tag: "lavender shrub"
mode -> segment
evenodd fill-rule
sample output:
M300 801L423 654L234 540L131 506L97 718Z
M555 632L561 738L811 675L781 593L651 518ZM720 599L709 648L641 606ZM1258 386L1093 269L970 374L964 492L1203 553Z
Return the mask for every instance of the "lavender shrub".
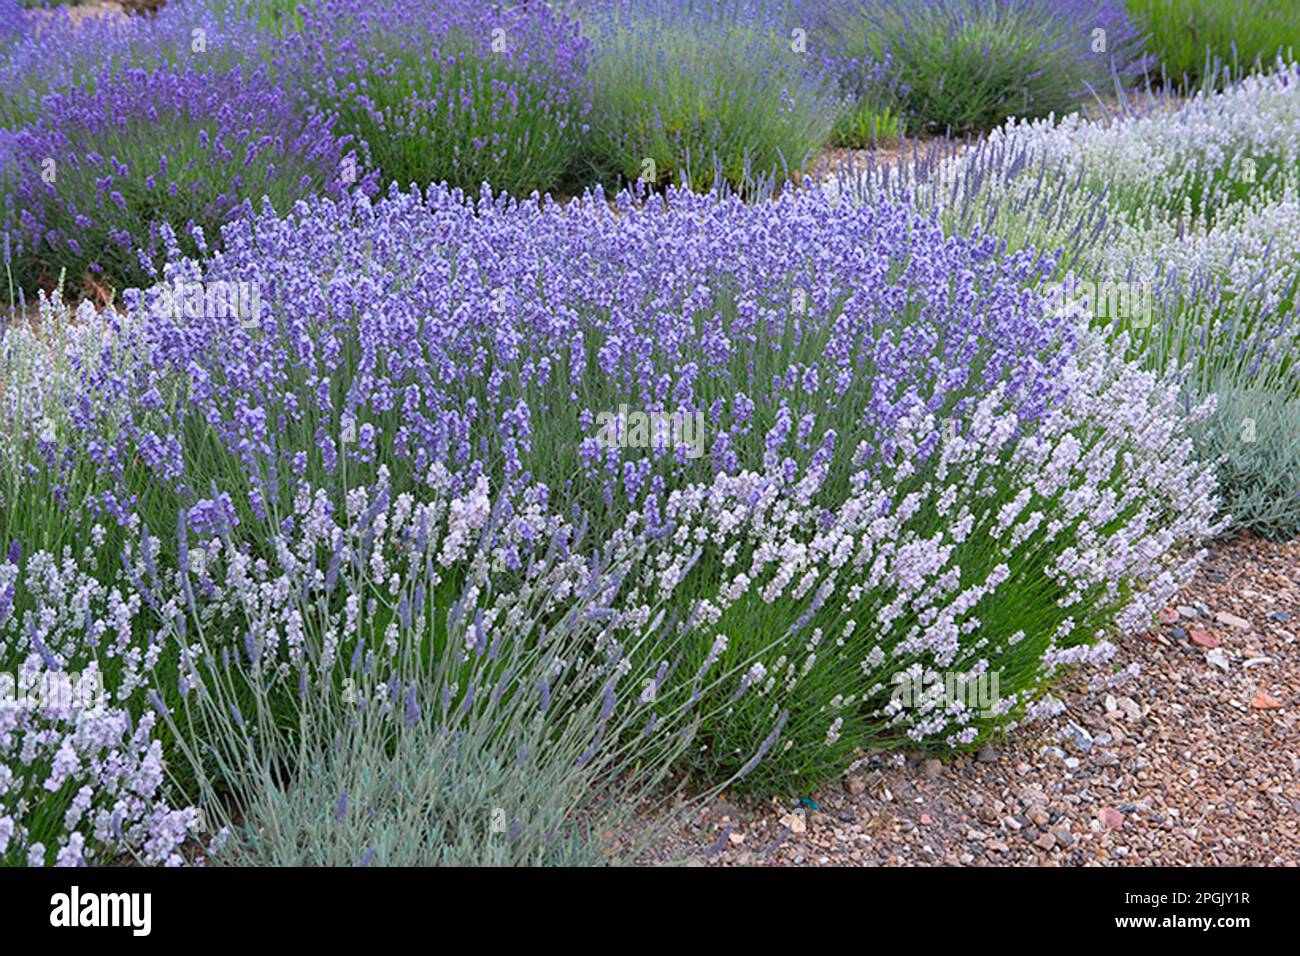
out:
M1065 250L1055 277L1067 303L1108 336L1124 334L1132 356L1157 371L1180 367L1191 402L1214 393L1223 399L1214 419L1195 431L1203 458L1219 462L1223 503L1239 526L1284 539L1300 533L1293 422L1300 402L1300 327L1296 311L1300 285L1300 76L1296 65L1279 60L1271 73L1247 76L1218 93L1212 84L1183 100L1128 105L1099 121L1072 114L1059 121L1011 122L970 151L943 149L903 177L873 170L835 182L834 193L862 202L892 201L906 195L958 233L988 227L1018 245Z
M702 3L697 0L655 0L649 3L624 0L588 0L577 5L584 33L591 37L593 104L585 156L588 167L604 182L639 181L655 184L688 181L707 188L720 178L733 184L801 169L827 141L844 105L832 78L823 72L798 35L786 4L736 1Z
M43 28L26 30L5 50L0 51L0 126L17 128L40 118L44 96L93 86L102 77L126 71L170 67L217 72L239 71L266 61L272 56L267 36L258 29L255 4L241 0L218 3L208 0L174 0L148 16L111 16L76 19L67 7L52 9Z
M0 50L4 49L3 45L12 40L23 31L28 13L17 0L0 0Z
M286 33L285 69L321 109L339 113L341 128L364 141L384 180L403 187L442 182L476 191L484 182L517 195L553 189L572 166L591 102L586 76L586 45L573 21L545 4L502 7L465 0L437 4L435 11L419 0L324 0L299 6L300 28Z
M1086 97L1107 92L1142 68L1140 36L1120 0L832 0L819 2L804 5L805 15L816 26L818 41L848 92L862 98L901 102L910 128L961 131L991 129L1011 116L1033 118L1066 113Z
M688 801L667 777L719 699L748 691L726 670L665 672L659 655L676 656L681 637L666 623L671 594L662 594L650 622L615 622L609 607L646 558L648 539L625 538L590 565L581 557L577 529L543 515L527 498L489 500L484 481L462 499L431 489L394 497L382 474L378 486L349 491L347 513L331 517L325 492L302 487L293 529L271 543L284 557L273 564L243 559L231 534L208 544L196 582L205 595L167 627L189 667L183 706L165 714L187 767L196 776L217 863L240 865L593 865L630 862ZM221 621L209 612L219 602L258 608L259 629L233 654L209 637ZM546 550L519 575L500 567L499 548L528 546L529 534L548 540ZM342 616L334 613L331 591L347 598ZM466 583L457 594L448 579L461 570ZM697 804L728 781L690 797Z
M205 250L206 237L218 238L221 228L245 203L266 201L284 211L298 198L320 192L337 196L356 185L366 186L348 138L334 133L332 119L298 110L289 97L264 75L196 72L175 66L155 70L108 71L87 86L45 96L41 119L14 131L8 146L14 158L3 173L5 232L11 234L14 279L23 288L54 286L65 269L71 282L84 290L93 281L107 281L116 286L147 284L169 251L163 240L162 226L170 226L181 248L193 255Z
M502 571L524 574L559 522L588 528L598 546L650 539L648 555L607 604L610 626L635 633L666 605L683 652L671 656L645 644L628 659L671 669L738 672L757 694L721 699L686 762L711 782L745 771L742 785L767 792L809 785L837 772L857 746L970 746L1027 716L1061 664L1105 656L1107 629L1140 621L1173 591L1212 525L1213 477L1192 459L1175 378L1142 371L1045 306L1034 286L1053 264L1028 251L1010 255L991 237L949 237L902 206L857 207L819 192L784 194L762 205L675 189L647 198L593 194L568 207L432 188L423 193L300 202L289 217L267 211L226 227L222 251L203 264L179 260L102 326L109 343L72 363L75 396L54 415L29 393L6 532L37 523L45 536L80 542L94 520L114 529L114 551L128 546L146 631L182 604L206 605L209 584L158 587L199 542L218 539L270 574L290 557L276 541L300 527L305 494L330 516L369 514L350 490L382 483L389 497L451 495L463 515L501 507L518 532L490 550ZM999 675L997 706L965 709L946 700L895 706L895 685L953 673ZM288 655L301 628L266 596L253 603L218 601L233 654L249 629ZM619 407L689 417L701 430L650 443ZM323 597L336 619L392 620L390 603ZM256 287L261 307L234 315L210 291ZM448 555L447 585L463 586L462 549L475 547L467 531ZM324 545L309 549L330 578Z
M674 595L665 590L653 620L613 621L610 607L653 543L646 535L617 536L590 553L578 528L542 508L540 488L492 497L483 478L462 496L452 495L448 472L434 468L417 491L396 493L383 469L372 487L344 485L337 509L332 490L300 483L284 515L251 537L224 494L181 511L171 540L162 541L136 518L123 527L87 517L87 546L79 555L9 549L0 580L0 858L11 863L80 865L132 854L145 863L179 863L182 841L207 841L205 853L233 862L514 863L605 862L619 854L583 828L628 824L627 814L651 797L662 807L664 774L739 680L721 668L668 675L643 649L669 654L684 637L664 623ZM30 328L11 329L2 343L22 394L6 393L5 461L21 460L27 438L34 458L68 434L57 408L76 388L78 358L113 351L112 337L87 303L67 330L71 362L65 365ZM387 785L421 779L430 762L405 759L412 749L446 756L438 765L454 798L414 801ZM92 691L64 699L29 692L67 674ZM267 827L237 828L227 814L233 794L243 815ZM329 753L339 732L367 750ZM527 566L511 569L504 553L529 555ZM350 710L365 703L380 709L348 720ZM61 322L59 309L46 308L44 327ZM324 747L305 768L300 754ZM319 801L326 783L330 813Z

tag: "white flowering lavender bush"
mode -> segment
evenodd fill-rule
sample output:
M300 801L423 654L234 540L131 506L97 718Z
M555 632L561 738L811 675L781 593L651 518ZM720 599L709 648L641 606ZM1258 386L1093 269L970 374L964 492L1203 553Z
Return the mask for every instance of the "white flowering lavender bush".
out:
M1175 383L1117 359L1102 341L1090 337L1065 374L1068 397L1032 430L1021 430L1000 388L976 405L967 430L941 438L933 457L918 452L946 429L922 408L900 423L895 450L881 471L859 470L832 510L816 504L822 474L813 472L791 483L771 474L720 475L711 488L678 492L669 499L679 541L698 541L716 556L690 572L699 579L723 581L716 595L700 601L694 611L718 636L708 654L740 667L756 657L761 665L750 672L762 692L735 703L714 729L710 751L696 758L713 773L741 765L751 740L780 713L787 716L777 758L758 765L750 782L771 788L815 783L835 773L858 747L961 747L979 742L1026 714L1062 664L1108 660L1114 649L1104 638L1112 626L1137 627L1167 600L1190 567L1166 560L1175 542L1196 540L1211 529L1215 480L1192 459ZM986 711L940 695L902 707L896 690L903 681L932 687L954 672L972 679L996 673L997 701ZM775 649L763 652L773 633L783 637Z
M1224 505L1243 525L1271 535L1294 536L1297 492L1285 416L1267 410L1300 399L1300 373L1293 358L1300 349L1300 326L1296 313L1300 255L1300 67L1279 62L1271 73L1246 77L1222 92L1199 91L1184 103L1164 101L1105 120L1087 120L1076 114L1059 121L1013 122L993 134L985 145L959 156L940 156L922 167L919 181L886 184L878 172L853 184L872 199L907 189L956 232L988 227L1014 243L1063 251L1054 280L1077 291L1074 304L1110 335L1127 334L1131 354L1158 369L1183 367L1190 402L1216 392L1232 395L1217 414L1222 420L1196 432L1202 455L1210 460L1229 455L1222 474ZM1259 416L1247 413L1251 403L1265 409Z
M238 865L583 865L629 862L673 817L682 799L667 777L718 700L748 690L720 667L670 673L657 655L676 655L681 638L666 625L666 591L652 620L617 620L610 606L645 555L646 541L619 537L591 565L571 549L576 529L543 515L524 497L514 518L503 520L510 503L490 501L484 479L465 497L393 495L383 476L378 487L349 492L346 520L332 519L328 494L303 487L296 504L298 531L273 541L277 561L251 560L235 551L230 533L209 543L199 584L207 595L175 609L166 629L181 651L182 686L179 706L167 708L161 690L153 696L197 785L213 861ZM550 537L547 550L518 575L502 569L502 553L534 534ZM257 620L238 649L217 645L222 607L243 607L238 621ZM453 575L465 582L453 600L445 600ZM344 596L341 612L330 609L332 593Z
M1296 197L1300 181L1300 66L1279 62L1271 73L1249 76L1222 93L1198 91L1185 102L1162 100L1100 120L1074 113L1060 120L1011 121L970 151L940 150L912 178L905 174L886 188L880 170L852 182L852 192L874 198L912 191L924 208L937 208L949 228L967 231L980 224L1013 242L1044 249L1064 248L1066 262L1088 278L1156 282L1170 272L1189 283L1203 275L1224 281L1228 295L1264 294L1271 315L1285 305L1294 279Z

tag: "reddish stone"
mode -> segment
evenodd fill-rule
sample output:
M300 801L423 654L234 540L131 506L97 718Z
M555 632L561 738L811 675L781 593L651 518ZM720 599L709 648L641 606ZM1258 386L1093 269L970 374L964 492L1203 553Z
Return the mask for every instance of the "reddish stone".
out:
M1125 819L1123 814L1112 808L1107 807L1102 809L1099 815L1099 819L1107 829L1115 829L1122 826Z
M1280 702L1263 689L1259 689L1251 704L1252 708L1263 710L1279 709L1281 706Z

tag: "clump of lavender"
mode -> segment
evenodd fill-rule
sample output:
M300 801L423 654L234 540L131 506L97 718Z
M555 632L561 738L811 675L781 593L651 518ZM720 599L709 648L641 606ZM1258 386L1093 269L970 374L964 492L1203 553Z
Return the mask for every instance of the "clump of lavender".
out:
M169 453L145 435L183 435L187 420L203 421L256 487L305 470L323 483L343 465L370 473L381 460L405 483L438 464L466 482L491 461L494 479L533 477L610 523L624 507L660 510L674 484L789 458L801 467L830 458L838 487L849 479L845 445L860 436L888 449L894 427L919 397L933 413L963 415L978 395L1004 380L1026 419L1038 417L1053 401L1073 335L1069 319L1042 316L1023 287L1043 277L1051 262L1028 251L1005 257L991 239L950 239L899 205L860 209L818 193L784 195L763 205L676 189L639 207L623 192L612 210L598 192L569 207L485 198L475 203L436 187L425 193L392 194L379 203L307 201L285 219L271 210L229 226L210 266L176 261L161 285L257 283L263 305L259 323L244 327L219 310L169 311L158 289L131 306L138 318L120 331L130 350L154 357L142 378L104 362L88 372L99 403L81 416L77 454L88 454L117 499L137 466L171 486L206 486L181 449ZM623 404L705 418L697 448L652 447L607 440L596 419ZM141 437L105 446L93 436L122 428ZM189 394L180 404L141 399L151 391L172 395Z
M586 163L603 181L640 181L654 184L687 181L709 188L720 177L733 185L801 169L827 141L843 105L834 83L794 32L800 24L788 17L782 4L742 2L700 3L695 0L656 0L648 3L623 0L596 0L579 5L583 29L592 41L593 107L586 144Z
M1194 431L1198 452L1205 461L1215 462L1225 511L1233 516L1233 525L1278 541L1300 538L1300 488L1296 487L1300 469L1300 397L1276 388L1226 378L1207 387L1217 398L1216 414Z
M1300 36L1293 6L1262 0L1235 0L1231 2L1216 0L1127 0L1127 8L1146 34L1146 43L1164 81L1173 85L1195 80L1218 89L1230 84L1242 72L1265 69L1281 54L1292 60Z
M15 131L9 144L14 158L5 172L5 230L15 235L14 272L19 285L53 287L64 270L73 285L102 282L118 287L148 283L158 262L178 249L201 255L240 208L265 201L284 211L298 198L315 194L340 195L362 180L348 137L336 134L331 119L298 110L287 95L265 76L195 72L179 68L104 73L94 84L45 97L42 119ZM169 232L176 237L171 249L166 241Z
M141 609L141 594L131 591L124 573L103 572L95 555L109 535L105 526L95 525L83 550L58 555L12 543L0 571L0 863L71 866L108 863L129 855L149 865L182 863L179 850L196 824L195 811L183 803L173 805L165 777L163 743L136 683L142 666L151 665L160 649L141 646L131 628Z
M218 599L211 583L154 585L202 542L231 541L250 575L316 560L322 586L364 562L379 581L391 579L393 561L370 550L396 518L379 518L402 496L451 495L462 533L449 535L435 556L446 587L462 587L465 555L483 547L496 568L524 575L561 525L585 526L595 537L574 555L646 538L647 559L601 611L613 633L641 628L670 600L686 673L740 672L760 694L731 702L701 726L704 751L686 758L709 782L739 773L781 719L781 744L743 778L759 790L806 785L834 773L860 744L971 746L1020 718L1062 663L1081 659L1110 626L1139 621L1187 570L1170 556L1213 530L1213 477L1192 459L1176 387L1120 359L1035 290L1054 261L983 235L951 236L904 205L858 206L820 191L788 191L758 206L724 194L590 195L566 206L434 189L298 203L288 217L269 210L226 227L222 251L206 260L169 262L161 286L130 295L76 371L78 386L46 436L31 419L17 468L31 467L29 517L77 534L77 508L113 519L129 542L147 533L178 544L144 550L130 562L152 614L208 606L226 621L230 648L255 656L295 646L303 629L290 607L305 579L257 590L257 601ZM1000 673L999 708L890 710L889 681L916 663L924 676L956 669ZM620 440L599 422L621 406L688 414L699 430L663 446ZM245 325L218 310L165 307L172 290L235 285L256 282L263 308ZM402 621L401 587L374 604L340 593L321 608L343 627L365 615ZM513 535L476 545L475 533L497 507ZM366 554L349 556L329 527L345 514ZM311 523L315 542L266 548ZM56 493L66 474L76 475L72 514ZM630 658L644 666L663 657L652 641ZM382 480L385 495L364 497L355 489Z
M1075 306L1112 339L1124 334L1131 356L1158 371L1181 368L1190 402L1212 394L1221 399L1213 416L1193 431L1202 459L1218 462L1221 500L1236 525L1280 538L1300 534L1300 500L1295 496L1296 449L1293 424L1300 395L1300 324L1297 319L1300 279L1292 265L1300 255L1300 76L1295 65L1278 60L1272 73L1248 76L1219 93L1207 87L1181 102L1127 103L1113 116L1091 121L1075 113L1061 120L1012 121L961 155L940 155L918 164L916 174L886 177L878 170L837 183L835 193L868 203L907 196L958 233L990 228L1016 244L1065 249L1056 279L1089 283L1088 301L1077 295Z
M956 427L919 407L899 426L889 450L857 445L852 458L863 463L882 455L881 468L856 472L846 496L826 499L826 469L747 471L673 493L665 510L680 556L628 597L630 604L667 586L699 597L689 614L701 631L694 660L732 668L759 661L758 693L738 701L702 731L709 745L694 757L707 776L743 771L746 752L779 712L786 715L780 746L738 784L758 792L801 792L841 771L862 747L973 747L1034 717L1034 705L1064 666L1108 661L1112 627L1139 627L1169 600L1201 555L1169 550L1175 540L1193 546L1217 530L1214 472L1193 455L1188 423L1205 419L1214 402L1185 413L1177 375L1157 378L1089 332L1060 374L1065 390L1042 419L1027 428L997 387Z
M832 0L805 7L847 92L859 99L901 103L910 127L957 131L992 129L1010 116L1035 117L1066 113L1087 96L1104 92L1140 67L1140 39L1120 0Z
M142 69L151 70L172 66L200 71L227 72L268 60L271 50L268 36L259 29L254 5L242 0L217 3L212 0L173 0L149 16L111 16L74 19L68 6L57 6L44 15L43 28L24 30L0 55L0 126L18 127L41 118L43 97L53 93L65 93L96 84L104 75Z
M5 44L23 31L27 14L18 0L0 0L0 51Z
M340 128L364 141L383 180L403 187L442 182L476 192L484 182L517 195L553 189L570 169L590 105L585 70L586 47L573 21L545 4L503 7L462 0L430 6L415 0L323 0L300 7L301 27L286 37L286 67L315 104L340 116Z
M629 861L662 824L634 820L635 811L679 805L667 774L692 744L701 721L747 690L721 666L704 675L665 662L681 655L682 636L666 626L667 594L650 620L618 623L611 609L627 581L641 575L651 541L632 535L601 549L602 560L589 564L575 547L577 528L538 510L532 495L491 494L484 480L462 497L435 488L394 496L383 474L376 486L349 489L346 512L331 516L325 489L298 488L292 529L264 543L283 558L270 565L232 534L209 541L193 581L195 603L165 624L184 662L183 703L165 717L187 771L194 777L210 834L220 834L212 861L240 865L596 865ZM260 622L236 648L213 610L223 605L248 608ZM526 546L532 537L549 543L519 572L501 566L498 549Z

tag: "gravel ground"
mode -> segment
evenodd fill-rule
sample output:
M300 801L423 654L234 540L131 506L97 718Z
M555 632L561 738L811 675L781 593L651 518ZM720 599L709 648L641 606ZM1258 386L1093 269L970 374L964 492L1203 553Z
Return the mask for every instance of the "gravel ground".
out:
M87 1L68 6L57 6L43 11L48 17L60 11L66 11L73 23L79 25L89 18L103 15L122 16L126 15L123 5L115 0L87 0Z
M1147 632L1121 638L1119 664L1139 663L1142 672L1118 688L1092 690L1083 674L1057 692L1068 710L1049 725L1019 730L1002 746L945 763L919 754L866 758L843 780L795 806L775 803L749 808L719 798L656 848L653 860L683 859L691 866L1080 865L1296 865L1300 860L1300 736L1296 716L1300 693L1300 542L1282 545L1243 535L1219 544L1189 587Z

